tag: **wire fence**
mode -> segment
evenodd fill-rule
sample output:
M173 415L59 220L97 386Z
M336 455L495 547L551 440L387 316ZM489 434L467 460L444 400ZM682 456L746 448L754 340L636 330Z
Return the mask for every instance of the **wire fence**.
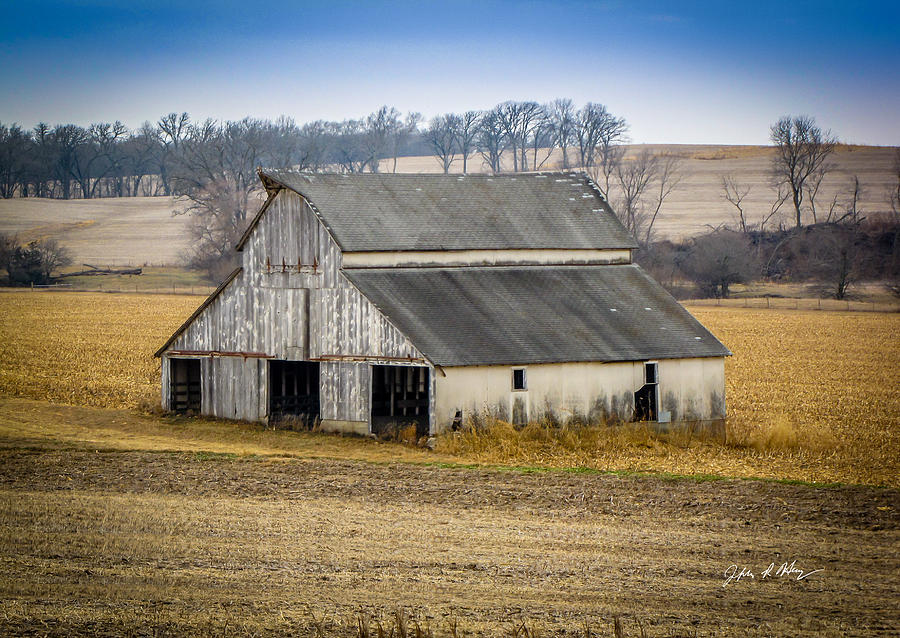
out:
M57 283L45 285L32 285L28 288L11 288L6 290L30 290L34 292L47 291L97 292L114 293L149 294L198 295L207 296L214 292L217 287L209 285L180 285L174 282L170 285L150 284L130 284L122 282L106 283L99 282L94 285L86 285L66 283Z
M692 306L792 310L807 310L900 313L900 302L822 299L813 298L757 297L742 297L721 299L683 299L681 303ZM208 296L217 288L211 285L182 285L175 283L162 285L158 283L144 284L138 283L110 282L105 285L100 281L95 285L87 285L63 283L44 285L32 285L30 289L35 292L46 290L54 290L80 292L97 292L116 293L193 295ZM24 290L21 288L10 288L9 290Z
M805 310L868 312L900 312L900 302L890 302L803 298L763 297L744 297L742 298L712 299L695 299L685 300L681 303L694 306L716 306L734 308L757 308L791 310Z

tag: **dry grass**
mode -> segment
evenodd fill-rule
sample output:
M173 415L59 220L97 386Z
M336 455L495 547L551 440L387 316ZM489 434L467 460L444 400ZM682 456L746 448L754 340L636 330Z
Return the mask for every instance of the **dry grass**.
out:
M0 294L0 395L23 397L77 405L119 408L136 408L141 402L156 401L159 396L159 363L152 354L202 301L201 297L157 295L112 295L101 293L16 292Z
M55 238L69 249L76 263L88 262L97 265L120 264L140 265L144 264L165 265L181 263L189 244L186 215L173 216L172 212L185 206L171 197L137 197L133 198L118 198L61 200L38 198L0 199L0 232L19 235L22 240Z
M526 466L749 476L810 481L900 485L900 394L896 369L900 356L900 315L692 307L692 311L736 354L727 360L728 446L685 432L658 436L641 427L553 429L536 424L520 432L502 423L486 430L451 435L438 440L437 454L382 444L371 446L353 438L343 440L312 434L265 432L262 428L202 419L176 428L157 417L67 409L47 422L47 408L37 404L9 403L0 418L0 434L32 440L48 439L123 449L202 449L240 454L331 455L342 458L379 459L414 454L415 459ZM151 355L200 301L194 297L46 293L0 294L0 395L75 405L133 409L159 402L159 364ZM397 439L411 443L415 435L401 432Z
M700 482L562 473L521 473L325 461L235 458L211 455L2 449L0 453L0 635L200 635L357 636L361 617L373 638L403 623L409 635L428 630L439 636L470 636L529 635L582 636L584 623L608 636L618 623L626 636L641 636L639 624L653 637L735 635L856 636L885 634L900 621L895 603L900 577L897 562L897 491L855 487L835 489L741 481ZM769 563L795 560L806 570L826 569L806 580L775 579L722 586L724 569L736 562L760 572Z
M253 424L141 414L133 406L158 398L158 370L152 352L200 301L194 297L25 292L0 296L0 634L66 636L391 636L568 636L609 635L666 637L740 635L855 636L886 635L898 627L897 491L854 486L821 488L758 481L673 481L664 476L638 478L577 471L586 468L898 484L898 359L900 315L695 308L694 312L736 353L727 363L730 446L723 446L684 432L659 437L640 425L615 428L551 428L535 423L518 432L507 425L444 439L436 452L400 444L306 432L275 431ZM807 580L746 581L723 588L723 571L735 562L760 572L768 563L793 560L807 570L825 568ZM459 463L520 465L520 470L460 467Z

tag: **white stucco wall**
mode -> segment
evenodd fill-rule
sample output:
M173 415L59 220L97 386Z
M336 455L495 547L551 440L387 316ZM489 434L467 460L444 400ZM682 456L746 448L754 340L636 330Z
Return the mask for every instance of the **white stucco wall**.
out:
M492 415L510 421L515 411L524 408L529 421L538 420L549 411L561 422L574 419L597 421L612 417L630 419L633 413L634 393L644 385L644 361L612 363L571 363L504 366L446 367L435 375L435 431L441 431L449 427L457 411L462 410L463 417ZM659 409L670 411L672 422L717 420L725 417L723 358L659 360ZM527 391L512 391L512 372L513 368L526 368Z

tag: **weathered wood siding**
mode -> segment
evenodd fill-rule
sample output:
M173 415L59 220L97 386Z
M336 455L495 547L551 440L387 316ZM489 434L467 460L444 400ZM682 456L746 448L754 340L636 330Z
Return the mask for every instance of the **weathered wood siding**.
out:
M257 288L248 284L246 273L241 273L172 344L171 349L176 350L263 353L275 358L297 360L306 359L308 327L306 317L309 291L304 289Z
M320 362L320 393L321 415L322 420L370 422L370 391L371 375L370 364L363 362L333 362Z
M268 363L266 359L230 357L203 358L201 366L202 413L224 418L254 421L266 418L267 412L267 383Z
M347 285L340 274L341 264L341 251L321 222L303 198L291 191L282 190L271 203L243 249L243 266L252 286L286 288L332 288Z
M314 359L322 357L361 357L414 360L420 363L424 362L424 357L401 332L390 323L375 306L356 289L348 284L347 287L331 289L317 289L310 291L310 357Z

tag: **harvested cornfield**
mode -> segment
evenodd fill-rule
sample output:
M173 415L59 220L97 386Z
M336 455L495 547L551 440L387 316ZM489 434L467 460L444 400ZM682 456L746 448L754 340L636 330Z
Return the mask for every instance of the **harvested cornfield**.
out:
M446 437L439 444L439 451L458 460L497 464L767 477L822 482L842 482L897 486L900 482L900 398L896 361L900 361L900 315L888 314L725 308L695 308L691 309L735 354L726 361L729 442L727 446L689 436L656 436L644 429L578 428L551 429L537 425L519 431L507 426ZM159 402L159 366L152 353L200 301L195 297L22 292L2 294L0 306L0 396L21 397L77 405L133 408L142 403Z
M0 395L23 397L68 404L115 408L124 407L133 408L145 401L158 401L160 377L158 360L153 359L153 352L200 302L203 298L190 296L49 292L0 292Z

